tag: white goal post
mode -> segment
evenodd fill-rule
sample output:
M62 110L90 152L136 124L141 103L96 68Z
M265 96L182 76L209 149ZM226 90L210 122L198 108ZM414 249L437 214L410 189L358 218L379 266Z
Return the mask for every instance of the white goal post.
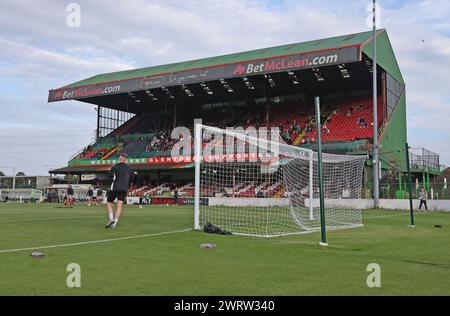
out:
M320 230L318 165L316 153L308 149L286 144L280 137L277 129L272 131L251 129L224 129L203 125L196 121L194 132L195 186L194 228L198 230L208 223L237 234L266 237L303 233ZM366 157L356 156L323 154L323 170L326 224L328 229L357 227L362 225L361 204L360 200L362 187L363 169Z

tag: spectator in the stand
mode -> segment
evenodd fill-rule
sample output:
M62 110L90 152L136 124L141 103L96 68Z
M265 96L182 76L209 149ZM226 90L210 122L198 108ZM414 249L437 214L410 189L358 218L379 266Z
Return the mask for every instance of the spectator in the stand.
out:
M425 206L425 210L428 210L427 205L427 192L423 189L425 188L421 187L419 193L419 202L420 200L419 210L421 210L423 204Z
M357 122L358 125L363 128L367 128L368 126L368 124L363 117L358 117Z

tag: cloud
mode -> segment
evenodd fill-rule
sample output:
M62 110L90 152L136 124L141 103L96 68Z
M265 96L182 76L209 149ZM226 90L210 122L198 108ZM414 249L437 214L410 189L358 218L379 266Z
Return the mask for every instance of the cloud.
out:
M5 75L22 78L27 77L33 77L37 79L48 79L64 77L71 78L75 76L87 76L97 74L101 72L115 71L129 68L131 66L124 64L119 58L98 56L90 58L79 56L75 54L63 53L46 49L39 48L25 44L8 40L0 39L0 58L8 65L1 68ZM74 48L71 52L80 51L80 49Z
M448 24L450 16L450 1L418 1L406 4L399 10L383 10L384 23L389 26L388 31L407 85L408 129L409 143L416 147L424 147L440 154L442 163L450 165L450 153L449 146L441 146L446 143L450 143L450 93L448 88L450 84L450 78L443 69L450 68L450 44L449 29L443 29L441 25Z

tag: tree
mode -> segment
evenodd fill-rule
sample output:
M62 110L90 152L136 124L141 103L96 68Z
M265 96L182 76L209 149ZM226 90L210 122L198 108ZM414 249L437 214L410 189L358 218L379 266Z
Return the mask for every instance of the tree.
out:
M16 176L25 176L25 173L20 171L20 172L17 173Z
M78 183L78 179L76 175L73 175L67 174L64 176L64 180L68 183Z
M0 176L5 176L4 172L0 171Z

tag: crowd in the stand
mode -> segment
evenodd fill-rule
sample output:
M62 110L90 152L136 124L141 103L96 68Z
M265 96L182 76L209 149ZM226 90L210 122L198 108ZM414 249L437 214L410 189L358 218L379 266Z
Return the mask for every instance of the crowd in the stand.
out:
M361 99L348 103L344 102L337 104L325 105L325 110L321 118L322 128L322 140L326 142L335 141L350 141L367 138L370 136L373 125L373 118L371 110L372 106L369 99ZM316 121L312 113L305 114L306 119L290 121L289 114L285 114L282 137L287 143L297 145L313 143L317 141Z
M305 106L306 112L298 113L293 106L290 111L288 106L284 108L272 108L270 114L265 113L265 109L253 110L248 109L230 110L213 110L202 112L203 123L221 128L236 126L257 128L261 126L272 127L276 126L280 127L281 137L286 143L300 146L317 142L316 122L312 109ZM154 117L143 115L139 122L133 125L127 132L117 136L112 134L105 138L99 140L96 144L87 146L79 158L98 159L110 157L109 152L118 146L117 152L134 142L144 143L141 150L146 156L164 154L173 148L177 141L171 138L171 128L174 124L171 119ZM371 106L371 100L362 98L355 101L324 105L324 110L321 118L322 126L322 141L350 141L365 138L370 134L373 124L370 110ZM189 127L192 132L193 113L180 114L176 125ZM144 135L141 140L135 136L140 134Z
M171 138L171 134L170 132L166 130L154 136L150 142L151 143L148 143L146 147L146 151L151 151L164 152L168 150L171 150L173 146L177 141Z

